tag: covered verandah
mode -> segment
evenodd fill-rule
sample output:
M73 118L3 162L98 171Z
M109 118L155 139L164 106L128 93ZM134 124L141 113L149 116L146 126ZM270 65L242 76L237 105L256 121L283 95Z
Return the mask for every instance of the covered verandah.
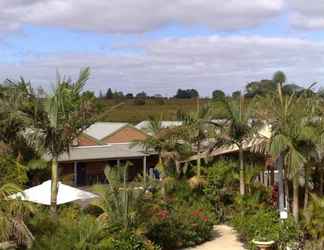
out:
M105 183L106 179L104 173L105 166L118 167L128 162L132 163L128 169L128 180L130 181L139 175L143 176L144 182L146 182L147 177L151 171L150 170L156 165L158 158L156 154L146 154L140 146L131 147L129 143L117 143L106 145L94 146L72 147L69 153L66 153L60 156L59 161L59 169L60 179L65 183L76 186L87 186L99 183Z

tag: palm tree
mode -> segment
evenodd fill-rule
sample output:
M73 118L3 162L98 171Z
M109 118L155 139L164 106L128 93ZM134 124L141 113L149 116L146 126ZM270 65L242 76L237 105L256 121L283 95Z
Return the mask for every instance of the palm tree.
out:
M225 111L226 115L226 121L220 123L216 121L209 122L217 127L216 128L222 130L218 135L218 142L215 144L218 145L220 141L224 144L233 144L237 146L239 151L240 179L240 194L245 196L245 188L244 165L244 145L248 143L249 139L254 135L255 135L256 123L251 122L252 115L251 110L248 104L246 103L243 95L240 95L239 102L229 100L228 98L224 98L220 103L223 107Z
M277 79L278 85L277 94L270 98L270 102L266 105L269 107L270 114L269 121L272 127L272 137L269 145L269 149L274 159L282 157L282 163L278 165L279 172L282 172L282 165L284 161L287 165L286 172L289 173L293 180L293 214L296 221L298 221L299 213L299 184L300 172L302 168L307 162L307 156L312 149L315 148L314 141L314 129L310 125L310 121L312 118L312 105L309 105L303 95L297 97L294 93L290 95L284 95L282 89L282 83L285 78L282 72L280 72L275 74L274 80ZM280 190L282 196L284 190Z
M69 151L70 146L75 138L77 138L93 121L92 105L88 103L86 98L82 98L81 93L89 77L90 73L90 68L86 68L81 70L78 80L74 82L70 79L62 78L58 76L57 82L52 94L47 97L42 108L44 118L37 121L32 129L27 129L24 135L29 139L29 144L36 148L45 150L49 155L51 159L51 177L52 181L51 188L51 212L56 215L58 184L58 159L61 154Z
M34 118L38 116L37 101L38 101L36 95L31 87L30 83L21 78L18 82L7 80L1 89L0 96L0 140L17 160L21 162L28 160L34 155L33 149L28 146L22 132L28 127L33 126Z
M180 128L163 128L162 124L160 119L154 117L150 117L149 120L148 130L147 131L149 135L145 140L137 140L133 142L133 146L138 145L143 147L146 152L156 152L159 156L159 161L157 166L161 173L162 191L164 195L166 194L165 185L165 181L168 174L168 170L172 169L174 164L177 171L180 171L179 161L184 158L191 154L191 146L186 142L182 140L183 136L189 132L185 129Z
M195 149L191 151L197 151L198 156L201 152L201 144L204 139L208 139L208 125L210 110L208 106L204 106L203 108L199 108L199 104L197 102L197 111L193 112L187 113L182 112L178 113L178 119L183 122L180 129L187 132L184 137L183 135L184 140L185 140L195 148ZM199 156L197 159L197 176L199 180L201 173L201 159Z

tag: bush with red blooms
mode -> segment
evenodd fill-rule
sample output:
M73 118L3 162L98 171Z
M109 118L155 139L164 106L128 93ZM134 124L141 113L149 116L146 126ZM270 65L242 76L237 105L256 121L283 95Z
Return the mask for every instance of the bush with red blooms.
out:
M162 249L176 249L193 246L201 243L210 239L214 221L211 217L207 209L201 207L197 209L190 206L182 205L173 206L169 204L166 208L159 207L154 210L154 213L148 229L147 237L152 241L162 247Z

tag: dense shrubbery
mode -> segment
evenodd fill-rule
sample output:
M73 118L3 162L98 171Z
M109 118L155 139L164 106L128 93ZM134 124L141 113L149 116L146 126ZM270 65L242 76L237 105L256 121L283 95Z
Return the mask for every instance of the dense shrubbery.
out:
M45 210L41 212L29 222L29 225L35 234L36 238L32 249L35 250L47 249L54 250L73 250L77 249L88 250L98 249L107 250L158 250L159 248L149 241L143 236L132 231L122 231L124 230L115 231L112 225L103 224L94 217L90 215L83 214L79 209L71 207L66 207L60 211L58 221L54 222L53 219L48 216L48 211Z
M261 241L266 241L275 240L278 249L285 249L285 247L290 245L297 241L298 241L299 232L295 223L291 219L280 221L278 214L278 212L272 209L259 209L252 212L251 211L247 213L245 212L237 213L232 220L232 222L235 228L239 233L242 239L248 244L251 249L253 249L251 242L253 239Z
M189 207L181 206L180 207L162 208L157 208L153 217L148 227L148 231L147 235L149 239L155 242L164 249L176 249L184 247L193 246L203 242L210 238L213 225L212 219L208 216L208 212L202 208L200 209L193 209Z

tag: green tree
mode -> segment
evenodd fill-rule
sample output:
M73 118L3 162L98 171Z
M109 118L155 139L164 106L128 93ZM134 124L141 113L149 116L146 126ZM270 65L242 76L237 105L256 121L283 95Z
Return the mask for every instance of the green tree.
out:
M40 120L35 123L35 127L31 129L25 135L29 140L29 144L38 149L43 150L48 153L51 159L51 177L52 181L51 194L51 212L56 215L58 184L58 159L61 154L69 151L70 146L75 138L84 130L94 122L93 109L92 102L85 96L82 97L81 92L89 77L91 69L87 68L81 71L78 80L72 83L72 80L58 77L57 82L52 94L49 95L44 102L43 111L45 115L45 119Z
M212 96L213 100L221 100L225 98L225 93L221 90L215 90L212 92Z
M109 88L106 93L106 99L113 99L114 94L113 93L111 89L112 88Z
M208 127L210 124L208 123L211 113L208 105L200 108L197 102L197 110L193 112L186 113L182 112L178 113L178 120L183 122L182 126L178 127L180 131L185 132L182 136L183 140L187 141L188 145L192 145L193 148L192 151L197 153L198 156L197 161L197 169L196 174L199 179L201 175L201 159L199 156L202 152L201 144L204 140L208 138Z
M316 148L314 139L315 139L314 127L310 123L313 118L312 113L313 105L308 99L303 96L298 96L294 94L284 96L282 86L286 76L281 72L277 72L274 76L274 81L278 83L277 95L271 96L269 101L267 102L270 112L268 120L272 127L272 137L270 141L270 152L274 158L283 157L283 160L281 164L285 163L286 167L285 171L292 177L293 187L293 215L296 221L298 221L299 215L299 185L300 171L307 164L309 152ZM280 172L282 167L283 166L278 165Z
M252 115L252 110L247 102L246 104L243 94L241 95L239 100L231 100L228 98L223 99L222 103L221 103L226 113L226 120L225 124L221 124L217 122L209 122L217 127L216 128L221 130L218 140L226 145L231 144L229 145L235 144L238 148L239 153L240 171L240 194L245 196L245 179L244 174L245 170L244 163L244 145L248 143L252 136L256 134L257 123L251 123ZM219 143L216 144L219 145Z

